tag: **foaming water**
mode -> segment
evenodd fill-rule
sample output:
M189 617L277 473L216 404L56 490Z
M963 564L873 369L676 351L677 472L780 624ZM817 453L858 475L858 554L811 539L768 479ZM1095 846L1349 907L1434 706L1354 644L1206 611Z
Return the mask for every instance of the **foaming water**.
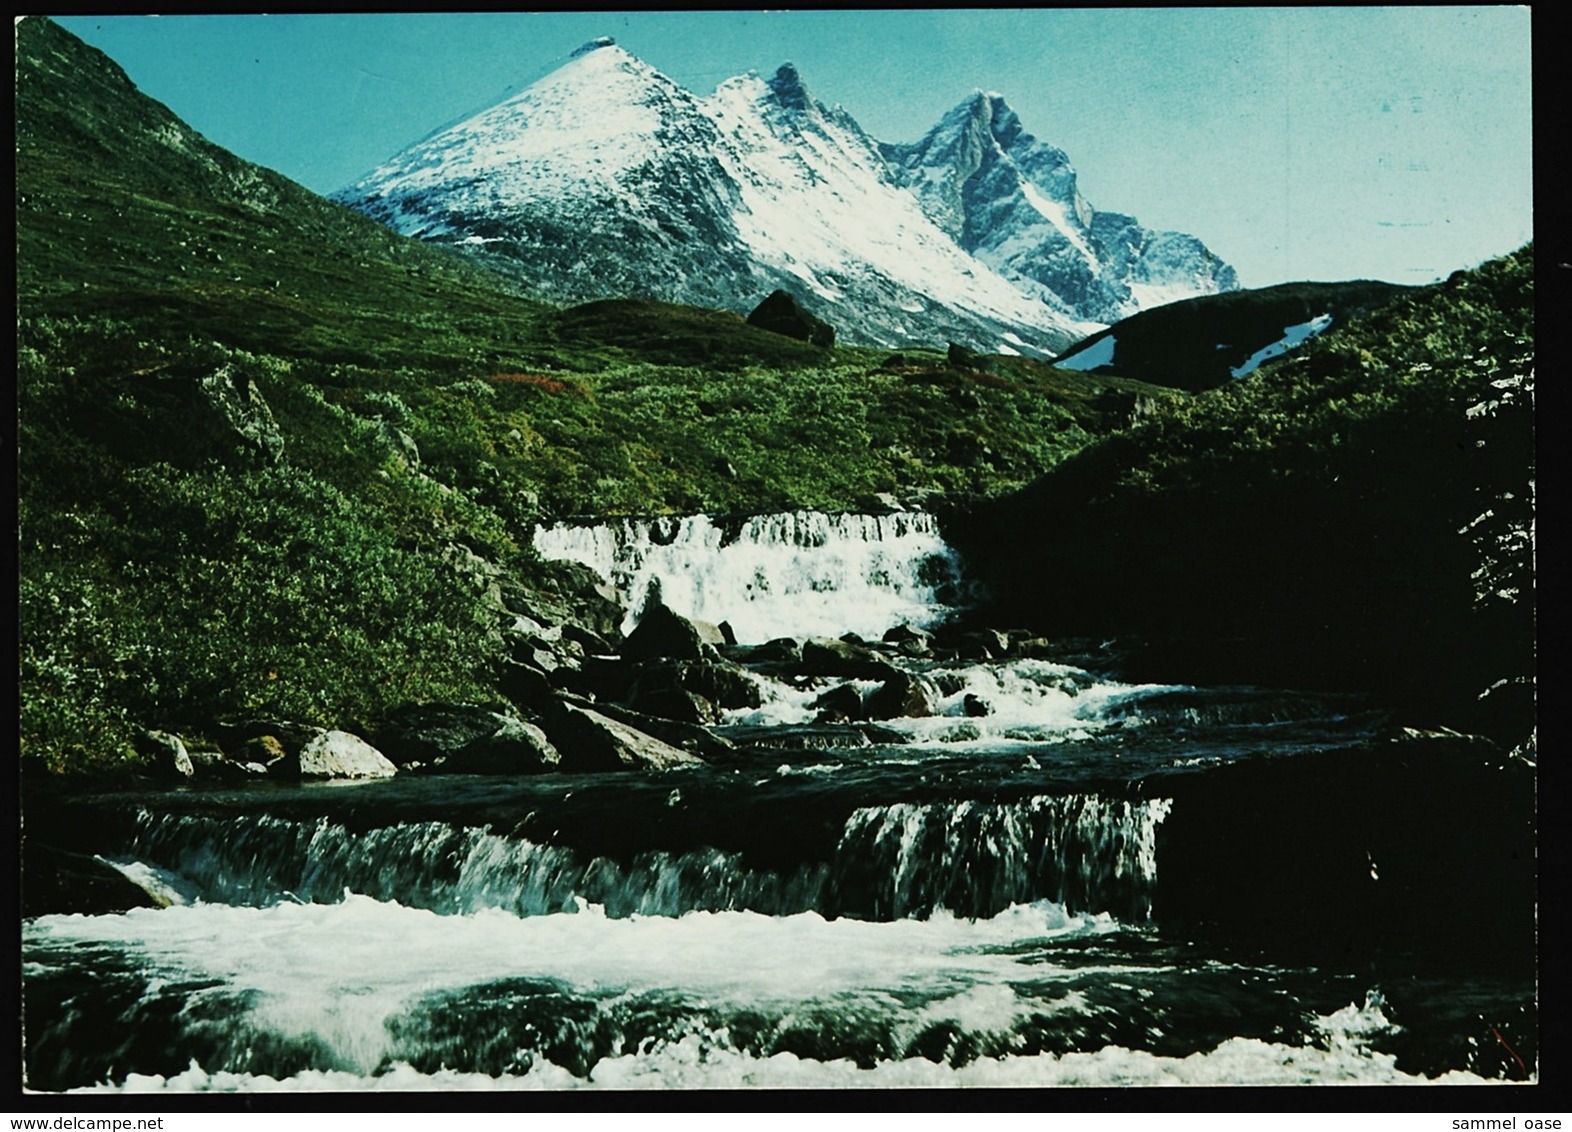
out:
M1056 742L1087 737L1113 726L1126 727L1142 724L1143 701L1186 689L1169 685L1135 685L1105 680L1072 666L1032 659L966 664L931 664L896 658L892 663L910 672L926 692L932 706L931 715L881 720L881 725L905 735L910 742L940 744L1012 741ZM821 713L817 701L828 685L819 683L804 687L752 674L760 689L760 707L728 710L725 723L745 725L797 725L811 722ZM883 683L876 680L844 680L866 701Z
M1118 931L1107 917L1073 916L1050 903L1019 907L981 923L948 916L885 923L734 912L612 919L590 906L576 914L520 918L497 910L450 917L351 894L338 904L282 904L268 908L182 907L98 917L52 916L29 922L25 931L30 979L43 988L90 952L97 961L76 980L132 967L146 980L116 1024L135 1030L180 1003L177 1049L220 1057L237 1071L305 1067L371 1074L399 1059L462 1068L527 1069L543 1056L582 1071L611 1051L730 1025L813 1038L830 1018L858 1021L845 1040L871 1057L899 1056L956 997L1013 978L1035 980L1031 1001L1048 1005L1066 993L1043 964L1023 969L1017 949ZM1006 1034L1021 1011L1011 992L981 1025ZM47 1046L59 1021L46 1011L31 1038ZM553 1034L544 1051L520 1057L528 1032ZM480 1049L488 1018L503 1031L499 1046ZM963 1004L975 1022L992 1001L986 996Z
M1255 1039L1229 1039L1212 1050L1174 1058L1112 1045L1096 1051L991 1058L957 1066L916 1057L864 1067L849 1059L822 1061L783 1052L764 1057L726 1047L723 1039L694 1035L649 1054L603 1058L586 1078L547 1063L519 1076L493 1076L444 1070L426 1074L401 1061L375 1077L335 1071L310 1071L281 1080L262 1075L204 1071L199 1065L172 1076L131 1074L125 1082L70 1090L74 1093L389 1091L530 1091L584 1089L768 1089L1015 1088L1279 1085L1474 1085L1503 1083L1464 1071L1450 1071L1434 1078L1398 1069L1393 1055L1289 1045Z
M610 919L591 906L577 914L522 918L498 911L451 917L353 895L334 905L136 910L121 916L49 916L25 924L30 980L47 990L56 975L103 986L76 1010L101 1008L108 1050L75 1049L100 1091L542 1088L831 1087L879 1086L1390 1083L1425 1082L1381 1047L1394 1030L1375 995L1359 1006L1334 985L1319 997L1347 1002L1286 1027L1257 1013L1283 993L1269 968L1249 975L1141 953L1136 937L1105 916L1076 916L1051 903L1017 905L979 922L945 915L884 923L733 912ZM1191 1016L1212 1017L1223 985L1234 990L1238 1036L1198 1043L1168 1036ZM113 1045L126 1030L163 1019L146 1050ZM44 1012L31 1042L48 1047L63 1021ZM130 965L142 974L129 997L113 979ZM1473 1084L1481 1078L1451 1071L1440 1080ZM83 954L96 956L91 969L69 973Z
M728 621L741 643L757 643L784 636L839 636L849 631L875 637L894 625L928 626L946 617L966 592L958 555L943 539L936 519L927 513L843 514L803 511L750 517L729 523L701 515L678 518L628 519L592 525L561 523L537 529L533 543L542 556L577 561L595 569L614 586L631 612L623 628L630 631L652 582L658 583L663 602L681 614L716 623Z
M899 804L858 810L848 822L839 856L844 862L862 862L876 911L894 919L934 907L999 907L1023 898L1022 888L1044 886L1069 907L1113 911L1130 922L1143 922L1150 914L1156 882L1156 830L1172 806L1166 798L1137 802L1082 795L1030 798L1007 806L981 803Z

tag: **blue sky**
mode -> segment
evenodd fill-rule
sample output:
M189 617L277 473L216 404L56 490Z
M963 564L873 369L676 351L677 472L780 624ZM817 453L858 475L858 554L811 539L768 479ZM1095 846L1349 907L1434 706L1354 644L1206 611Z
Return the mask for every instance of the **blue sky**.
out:
M1030 132L1067 152L1093 208L1131 213L1147 226L1192 232L1235 267L1246 287L1299 279L1376 278L1419 284L1512 250L1532 237L1530 14L1526 7L1493 7L1032 9L727 12L592 12L56 17L59 23L114 58L141 88L220 145L324 193L337 189L430 130L496 102L559 67L579 44L604 34L689 89L705 95L731 75L794 62L817 99L844 106L870 134L885 141L914 141L974 88L1001 92Z

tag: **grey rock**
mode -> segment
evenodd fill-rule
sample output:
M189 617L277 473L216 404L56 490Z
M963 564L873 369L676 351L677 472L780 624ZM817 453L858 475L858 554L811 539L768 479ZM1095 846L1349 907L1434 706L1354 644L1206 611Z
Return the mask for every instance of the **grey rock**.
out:
M289 769L303 778L361 779L393 777L398 769L375 748L359 737L344 731L327 731L308 742L294 759L285 759L284 764L293 764Z
M557 769L562 761L560 754L541 728L529 722L500 715L501 724L494 733L471 742L443 760L427 765L422 769L461 774L534 774Z
M561 769L570 772L590 772L633 769L666 769L703 763L699 757L592 709L560 702L542 716L547 735L562 755Z
M816 675L845 677L861 679L885 679L896 673L897 669L884 657L868 646L847 641L824 638L813 638L804 642L801 649L802 667L806 672Z
M185 745L179 737L165 731L151 730L141 733L136 742L136 747L149 761L150 769L159 777L168 779L189 780L195 775L194 765Z
M919 679L905 672L898 672L869 696L866 704L869 717L875 719L889 719L907 717L925 717L933 714L933 704L927 689Z

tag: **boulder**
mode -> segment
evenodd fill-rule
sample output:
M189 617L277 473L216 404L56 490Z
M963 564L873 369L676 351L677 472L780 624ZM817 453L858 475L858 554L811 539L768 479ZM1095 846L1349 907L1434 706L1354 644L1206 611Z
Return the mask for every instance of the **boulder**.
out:
M865 718L866 713L860 691L853 685L848 683L838 685L822 694L814 700L811 706L818 711L815 721L821 723L841 722Z
M724 660L707 660L698 662L686 662L676 665L677 676L684 687L726 709L759 708L763 702L760 687L741 666Z
M989 364L986 358L975 350L958 343L948 342L947 360L950 367L960 369L986 370Z
M632 769L665 769L703 763L702 759L597 711L559 701L542 718L547 735L561 754L561 769L570 772L591 772Z
M244 748L231 757L219 751L209 750L194 750L189 752L193 763L196 778L202 781L237 782L254 779L268 774L271 769L281 764L282 758L270 758L265 761L256 761ZM278 741L270 736L262 740L252 741L259 743L270 740L275 747Z
M869 696L866 704L868 716L873 719L889 719L907 717L925 717L933 714L933 704L927 689L919 679L905 672L897 672Z
M397 766L415 763L428 764L449 758L469 745L496 734L503 718L489 709L470 705L431 703L406 705L391 712L377 729L374 736L378 748Z
M429 765L428 769L445 773L491 775L540 773L557 769L561 762L560 754L541 728L529 722L500 715L501 726L492 734L470 743L445 759Z
M813 638L804 642L801 650L802 666L805 671L815 675L847 677L857 679L887 679L898 671L888 660L866 645L826 638Z
M170 733L157 730L151 730L142 733L135 742L136 749L147 760L148 768L155 777L173 780L190 780L196 773L191 757L181 739Z
M619 643L624 610L616 591L593 569L580 563L566 560L550 560L539 565L528 583L510 574L498 580L509 610L525 615L542 626L578 627L592 633L604 642Z
M835 331L830 325L803 309L791 294L783 290L776 290L760 303L747 318L748 323L768 331L827 348L834 345Z
M505 661L498 667L495 684L496 688L509 702L525 709L533 709L555 698L555 689L545 672L541 668L527 664Z
M1013 646L1007 634L994 629L984 628L967 631L959 635L954 643L961 656L970 659L987 660L1009 656Z
M555 769L561 760L557 751L538 726L480 706L438 703L406 706L391 713L376 733L377 745L395 765L445 773L502 774L533 773ZM548 690L537 699L534 706L556 702ZM542 682L545 678L536 672L535 679Z
M398 769L375 748L358 736L340 730L329 730L309 741L296 756L278 764L289 777L348 779L382 778L394 776Z
M901 624L886 631L882 638L885 643L893 646L899 654L914 658L926 657L932 653L933 637L931 633Z
M568 624L560 627L565 641L577 644L583 656L604 656L614 654L617 650L606 638L595 632L577 625Z
M284 439L257 385L228 363L195 378L187 374L169 374L154 380L142 399L156 405L158 432L180 437L179 449L189 456L260 466L276 465L283 455Z
M755 645L737 645L727 646L722 652L728 659L744 664L779 664L794 665L801 662L802 654L799 644L793 638L776 638L763 644Z
M250 717L231 717L218 720L214 726L214 732L224 751L233 754L253 740L270 735L284 755L295 754L307 743L324 732L324 728L296 721Z
M265 770L288 756L278 737L268 734L248 740L232 753L231 760L243 767L257 767Z
M389 422L379 419L375 425L377 438L395 460L404 467L412 471L420 469L420 455L415 441L410 435Z
M716 735L708 727L645 714L614 703L590 703L565 694L564 699L579 707L589 709L677 748L698 756L706 761L726 759L735 753L736 745L728 739Z
M93 856L65 851L27 839L22 846L21 897L21 915L28 917L55 914L98 915L123 912L133 908L164 906L168 901L161 901L112 866Z
M624 658L638 660L663 659L700 659L706 656L706 646L714 647L725 643L717 627L706 625L702 630L698 623L675 612L656 597L646 603L638 624L623 643L621 654Z
M938 670L930 673L930 678L942 697L952 696L963 691L967 685L966 677L960 672L952 670Z
M621 701L627 698L639 673L638 662L617 657L589 656L578 669L560 669L550 675L553 687L602 701Z
M712 724L721 721L720 707L685 679L689 665L701 662L676 662L652 665L641 669L627 698L628 706L637 711L674 720L698 724Z

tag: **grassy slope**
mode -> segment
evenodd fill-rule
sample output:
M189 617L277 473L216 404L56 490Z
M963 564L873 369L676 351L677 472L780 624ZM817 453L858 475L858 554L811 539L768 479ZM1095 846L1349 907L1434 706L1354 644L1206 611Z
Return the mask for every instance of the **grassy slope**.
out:
M1069 632L1164 634L1181 642L1162 678L1193 678L1209 662L1217 679L1320 684L1378 691L1434 721L1488 730L1515 743L1530 727L1534 638L1530 530L1533 512L1533 252L1532 247L1408 296L1308 344L1303 351L1230 386L1195 397L1149 425L1091 446L1026 491L984 509L974 541L1011 613ZM989 538L1002 529L1013 553L999 554Z
M930 353L887 364L883 352L817 349L749 327L735 316L647 302L607 302L558 312L455 255L404 238L211 145L137 90L114 63L49 22L24 20L17 37L21 738L23 755L57 766L120 760L142 725L201 731L218 714L253 711L355 727L407 699L487 699L502 643L478 585L449 561L460 546L538 586L563 584L525 546L529 524L544 514L860 507L881 491L991 495L1019 487L1123 418L1103 393L1144 388L1001 358L994 373L952 368ZM163 380L225 364L258 387L286 439L282 463L266 468L217 457L195 424L170 409ZM400 461L387 429L403 429L420 449L419 469Z

